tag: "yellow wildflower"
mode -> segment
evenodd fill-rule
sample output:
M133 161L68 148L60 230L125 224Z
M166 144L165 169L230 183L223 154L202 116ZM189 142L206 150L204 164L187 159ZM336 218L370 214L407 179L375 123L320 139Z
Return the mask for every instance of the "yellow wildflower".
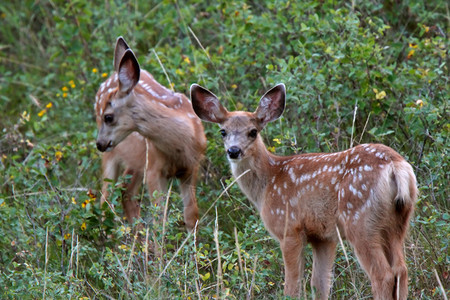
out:
M21 119L28 122L30 120L30 116L27 111L23 111L23 113L21 115Z
M80 228L81 228L82 231L86 230L86 224L87 223L83 222Z
M185 74L184 73L181 69L176 69L175 73L181 76Z
M418 45L417 44L409 43L409 47L414 49L418 47Z
M416 102L416 105L420 108L422 108L424 104L424 102L420 99L419 98Z
M380 93L377 89L373 89L373 92L377 95L375 95L377 100L380 100L386 97L386 92L384 91L380 91Z
M106 73L102 73L101 76L102 77L104 78L108 76L108 73L104 72Z
M46 108L51 108L53 105L50 101L46 106Z
M425 30L426 33L428 33L430 29L431 28L425 25L422 25Z
M276 138L274 139L273 140L273 141L279 144L281 144L281 140L277 138Z
M82 208L86 208L87 204L89 204L90 200L88 199L86 200L82 203Z
M92 71L93 73L97 73L98 71L98 69L97 68L93 68Z
M42 109L44 110L41 110L38 114L39 117L41 117L46 113L46 109Z
M59 161L60 161L62 157L62 152L60 151L56 151L55 156L58 162Z
M233 89L237 89L237 85L236 84L232 84L231 87Z
M64 86L60 89L64 92L67 92L68 90L69 89L65 86Z
M91 201L94 201L96 198L95 194L91 191L93 190L89 190L87 193L88 196Z
M67 233L64 235L64 239L67 240L71 237L71 234L69 233Z
M71 201L73 204L77 204L76 199L73 197L72 196Z
M68 94L69 93L64 92L66 93L63 93L62 97L63 95L63 98L66 98Z
M187 57L187 56L183 59L185 63L190 64L191 63L189 57Z
M70 80L69 83L69 84L71 88L75 88L76 86L74 82L74 80Z
M409 59L414 55L415 51L414 49L411 49L408 54L407 57L407 59Z
M275 152L275 147L273 146L271 147L267 147L268 150L273 153Z

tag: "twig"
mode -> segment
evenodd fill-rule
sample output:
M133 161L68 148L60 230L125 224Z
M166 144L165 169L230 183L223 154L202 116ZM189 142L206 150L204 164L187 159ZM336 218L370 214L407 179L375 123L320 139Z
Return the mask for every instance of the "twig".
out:
M40 192L32 192L28 193L16 194L12 196L4 197L4 199L8 199L18 197L24 197L40 195L46 194L49 192L47 191L44 191ZM64 192L81 191L86 192L90 189L84 188L74 188L62 189L58 188L58 191L60 192Z

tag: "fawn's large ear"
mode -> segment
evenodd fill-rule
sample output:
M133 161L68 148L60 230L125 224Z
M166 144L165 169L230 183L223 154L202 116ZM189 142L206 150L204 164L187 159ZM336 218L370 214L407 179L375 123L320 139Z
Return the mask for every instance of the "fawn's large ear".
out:
M209 122L218 123L222 123L226 118L228 111L220 103L217 97L213 93L197 84L192 84L190 88L190 95L193 108L198 117L203 120Z
M123 93L129 93L134 87L138 83L140 76L140 69L139 64L132 50L128 48L123 55L118 67L119 90Z
M261 97L259 105L254 114L258 120L260 125L261 129L264 128L267 123L277 119L281 116L284 110L285 106L285 101L286 95L285 86L282 82L268 91Z
M114 54L114 69L117 73L119 68L120 62L126 50L130 48L123 38L122 36L119 36L116 41L116 44Z

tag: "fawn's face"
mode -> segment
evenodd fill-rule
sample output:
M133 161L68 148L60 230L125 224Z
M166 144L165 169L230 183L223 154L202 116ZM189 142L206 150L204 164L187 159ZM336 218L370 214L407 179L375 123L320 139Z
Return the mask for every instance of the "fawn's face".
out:
M135 130L134 122L129 113L129 109L127 103L130 103L128 98L133 96L131 95L121 95L121 94L116 87L110 94L98 93L97 94L98 99L96 107L97 123L98 128L97 145L98 150L103 151L110 151ZM106 92L111 89L112 88L106 90Z
M262 130L267 123L280 117L284 109L285 99L285 88L283 84L279 84L267 92L260 100L260 104L254 113L239 111L233 112L229 112L220 104L218 99L213 93L202 87L195 84L191 86L191 100L195 112L202 120L219 124L228 158L230 162L237 162L246 157L251 157L253 153L252 149L256 140L260 138L258 133Z
M228 114L227 119L220 124L220 133L222 136L227 156L227 157L231 162L240 160L251 154L251 148L258 136L259 130L258 122L254 114L245 112L233 112Z
M139 81L140 71L139 65L135 56L124 40L120 37L117 41L115 52L114 64L116 72L106 81L100 87L96 96L96 111L98 131L97 142L97 149L103 152L112 150L118 144L134 131L136 127L130 112L129 107L133 101L135 96L133 89Z

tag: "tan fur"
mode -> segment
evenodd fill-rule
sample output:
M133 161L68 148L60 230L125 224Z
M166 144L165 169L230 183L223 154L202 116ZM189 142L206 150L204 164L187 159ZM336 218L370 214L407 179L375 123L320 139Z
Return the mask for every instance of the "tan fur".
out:
M221 106L214 94L194 84L191 88L191 97L194 109L201 119L219 124L225 136L224 141L234 178L249 170L238 182L240 188L257 208L268 231L280 242L285 268L285 295L299 296L301 279L303 275L303 249L307 242L313 246L313 270L311 284L316 291L316 299L327 299L330 291L331 275L336 246L338 242L337 227L353 246L359 261L371 280L374 299L394 299L398 290L398 299L407 299L407 272L403 251L403 244L409 221L417 196L416 180L411 166L391 148L378 144L364 144L338 153L314 153L283 157L273 155L266 149L260 136L252 137L251 130L256 128L259 132L267 122L272 121L280 116L284 107L284 85L278 85L263 96L256 112L229 112Z
M115 52L115 71L100 87L97 93L95 107L99 132L97 139L97 147L102 151L111 151L105 153L103 157L103 173L104 178L116 179L121 165L125 173L133 176L126 189L123 205L127 219L139 218L140 214L139 204L133 197L136 193L143 178L146 160L146 151L148 151L146 181L150 195L155 191L166 191L168 178L179 178L184 205L184 216L186 226L189 230L193 229L198 219L198 211L195 191L198 169L206 148L206 140L202 124L195 114L189 101L183 94L173 92L157 82L150 73L139 68L136 58L121 37L117 41ZM107 122L107 116L112 116L114 122ZM161 199L154 199L158 205ZM103 187L104 194L108 184Z

